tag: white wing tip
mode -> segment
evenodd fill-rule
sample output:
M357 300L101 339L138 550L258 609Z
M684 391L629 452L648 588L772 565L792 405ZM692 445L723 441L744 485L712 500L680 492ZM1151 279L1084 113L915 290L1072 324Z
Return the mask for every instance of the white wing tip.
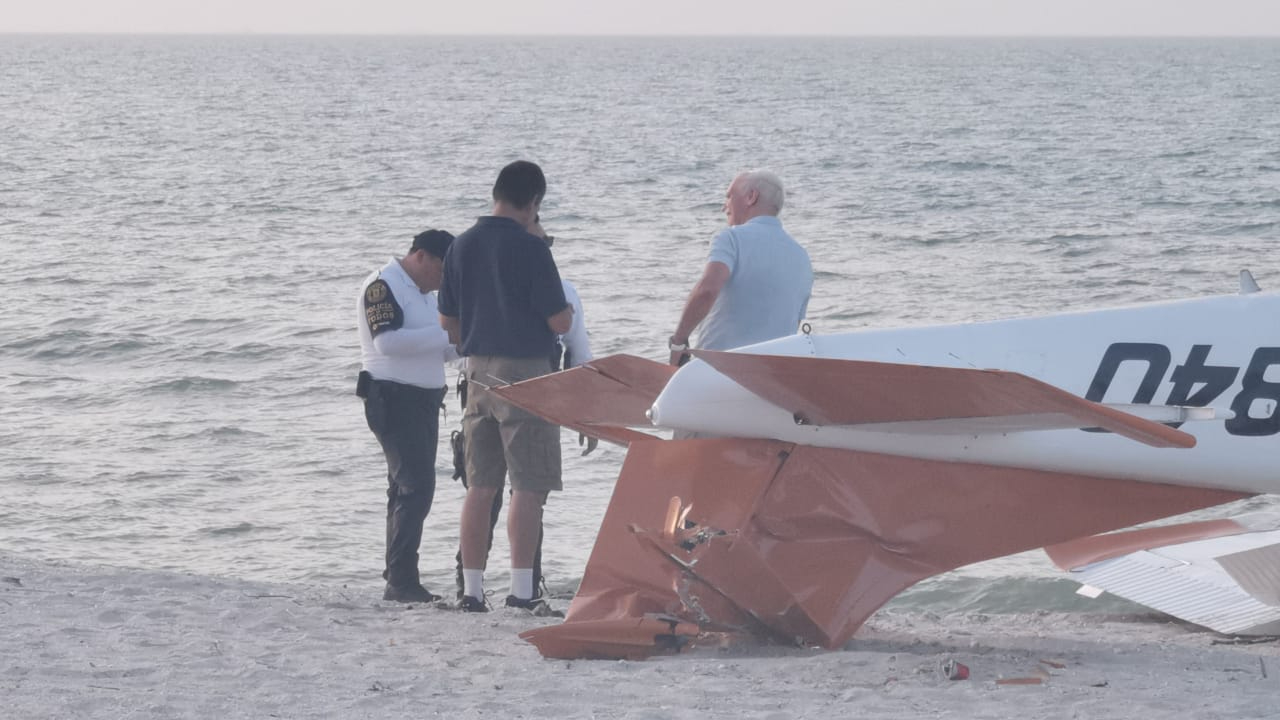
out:
M1081 587L1076 590L1076 594L1092 599L1098 598L1106 590L1087 584L1082 584Z

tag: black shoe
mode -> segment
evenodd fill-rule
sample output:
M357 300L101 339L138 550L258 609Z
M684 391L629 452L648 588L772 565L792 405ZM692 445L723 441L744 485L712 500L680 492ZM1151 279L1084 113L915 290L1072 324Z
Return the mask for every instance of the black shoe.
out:
M406 603L431 603L441 600L440 596L434 594L427 590L419 584L400 587L388 584L384 591L383 600L388 601Z
M479 599L468 595L464 595L457 605L457 609L464 612L477 613L489 612L489 609L483 599Z
M553 608L550 605L545 599L539 598L528 599L528 600L518 598L513 595L508 595L505 601L506 607L510 607L524 609L529 611L534 615L540 617L551 617L564 618L564 613Z

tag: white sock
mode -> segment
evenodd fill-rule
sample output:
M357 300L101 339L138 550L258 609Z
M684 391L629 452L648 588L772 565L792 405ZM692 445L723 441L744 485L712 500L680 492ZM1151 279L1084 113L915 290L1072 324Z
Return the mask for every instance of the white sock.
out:
M463 568L464 594L471 597L482 600L484 598L483 581L483 569L469 569Z
M530 600L533 596L533 572L532 568L511 568L511 594L517 598L523 600Z

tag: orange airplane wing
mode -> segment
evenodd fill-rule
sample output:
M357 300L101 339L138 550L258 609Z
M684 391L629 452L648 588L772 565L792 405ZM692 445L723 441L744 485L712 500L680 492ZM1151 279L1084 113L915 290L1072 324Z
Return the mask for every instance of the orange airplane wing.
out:
M499 396L556 424L593 436L623 445L639 440L649 440L655 437L629 428L650 426L647 412L676 369L672 366L630 355L619 354L591 361L572 369L493 389Z

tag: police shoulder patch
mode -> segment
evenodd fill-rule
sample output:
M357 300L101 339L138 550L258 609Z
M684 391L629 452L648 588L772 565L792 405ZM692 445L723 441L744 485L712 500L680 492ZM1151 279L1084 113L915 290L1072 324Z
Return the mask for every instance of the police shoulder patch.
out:
M376 336L384 331L398 329L403 326L404 314L385 280L379 278L370 283L364 292L363 303L367 323L372 336Z
M365 295L366 303L375 303L382 302L389 294L389 288L386 282L379 278L374 281L367 287Z

